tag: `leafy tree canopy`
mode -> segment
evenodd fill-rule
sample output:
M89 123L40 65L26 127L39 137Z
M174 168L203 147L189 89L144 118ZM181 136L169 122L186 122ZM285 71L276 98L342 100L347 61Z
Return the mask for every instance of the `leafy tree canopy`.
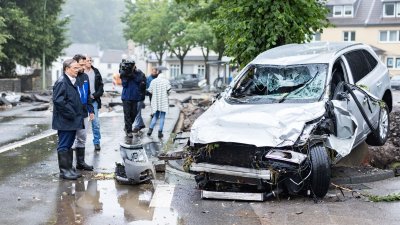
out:
M281 45L291 43L302 43L310 39L311 35L330 25L326 18L328 10L325 6L326 1L306 0L299 1L295 0L278 1L274 0L236 0L232 1L214 0L177 0L181 3L192 4L209 5L203 9L208 11L211 19L209 21L210 25L216 30L216 34L223 37L226 47L226 54L234 57L236 61L243 65L247 63L260 53L268 49Z
M0 77L11 77L15 76L15 68L17 64L28 66L41 64L42 56L44 52L46 55L46 65L50 65L61 53L62 50L66 45L64 34L65 30L65 26L68 21L64 19L58 19L61 9L61 5L65 2L62 0L51 0L46 1L40 0L19 0L15 1L0 1L0 13L3 17L2 23L4 25L1 29L1 21L0 24L0 43L3 37L2 49L3 57L0 63L1 68L0 73Z

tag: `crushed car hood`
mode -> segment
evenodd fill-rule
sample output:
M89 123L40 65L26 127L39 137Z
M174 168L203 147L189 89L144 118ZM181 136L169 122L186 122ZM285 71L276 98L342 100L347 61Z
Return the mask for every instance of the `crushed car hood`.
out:
M223 98L217 101L204 113L195 121L191 129L190 139L191 143L199 143L204 144L216 142L233 142L254 145L258 147L267 146L273 147L293 145L300 135L306 122L321 117L325 111L325 102L323 101L312 103L302 104L291 103L269 104L228 104Z

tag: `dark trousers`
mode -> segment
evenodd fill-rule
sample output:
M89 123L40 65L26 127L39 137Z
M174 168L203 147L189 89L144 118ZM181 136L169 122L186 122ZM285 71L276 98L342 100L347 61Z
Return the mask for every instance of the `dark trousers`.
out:
M58 143L57 150L58 152L67 151L71 148L74 142L76 134L76 130L58 130Z
M138 101L124 100L123 101L123 108L124 114L125 130L128 132L132 132L132 126L136 117L137 113L137 105Z

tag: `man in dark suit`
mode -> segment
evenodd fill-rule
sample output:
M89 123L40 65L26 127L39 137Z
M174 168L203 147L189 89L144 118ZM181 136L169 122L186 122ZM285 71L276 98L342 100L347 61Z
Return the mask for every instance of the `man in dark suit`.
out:
M53 115L52 128L58 131L58 147L57 145L58 160L61 178L71 180L75 180L83 175L77 173L72 164L73 158L73 152L71 148L74 142L77 130L84 128L83 113L83 106L81 102L79 93L76 84L76 79L80 66L76 61L72 59L64 60L63 67L64 74L58 78L53 87Z

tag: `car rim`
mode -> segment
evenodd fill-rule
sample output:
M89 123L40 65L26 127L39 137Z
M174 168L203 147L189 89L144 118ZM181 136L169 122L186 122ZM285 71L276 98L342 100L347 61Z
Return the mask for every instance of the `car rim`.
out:
M383 109L381 110L380 121L380 135L381 139L385 139L387 134L388 121L388 117L387 110Z

